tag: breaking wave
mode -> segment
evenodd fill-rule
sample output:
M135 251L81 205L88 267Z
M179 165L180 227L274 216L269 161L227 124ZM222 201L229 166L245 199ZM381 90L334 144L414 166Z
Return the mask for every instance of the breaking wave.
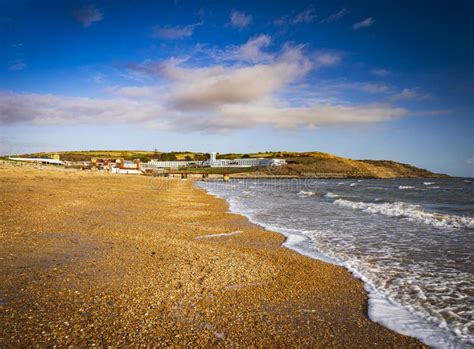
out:
M344 207L361 210L366 212L382 214L391 217L396 217L405 218L411 221L432 225L437 227L460 228L474 228L474 218L443 214L425 211L422 207L418 205L408 204L403 202L383 203L375 203L355 202L343 199L336 199L334 204Z
M301 191L297 193L298 196L303 197L308 197L318 195L320 194L310 191Z

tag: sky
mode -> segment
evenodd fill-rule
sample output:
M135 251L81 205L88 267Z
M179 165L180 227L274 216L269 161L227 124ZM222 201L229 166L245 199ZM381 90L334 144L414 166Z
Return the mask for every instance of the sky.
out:
M321 151L355 159L389 159L456 176L474 176L474 1L403 0L345 1L186 1L182 0L142 1L48 1L0 0L0 154L9 154L42 151L109 149L222 152L295 151Z

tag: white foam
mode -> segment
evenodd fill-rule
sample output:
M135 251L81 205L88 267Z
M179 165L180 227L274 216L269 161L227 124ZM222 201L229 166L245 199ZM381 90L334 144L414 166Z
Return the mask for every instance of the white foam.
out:
M427 186L434 184L436 183L434 182L424 182L423 184Z
M414 188L413 186L406 186L400 185L399 187L399 191L400 190L415 189Z
M398 217L405 218L411 221L419 222L432 225L437 227L460 228L474 228L474 218L428 212L423 210L419 205L408 204L403 202L385 203L375 203L355 202L342 199L338 199L333 202L340 206L360 210L371 213L377 213L392 217Z
M316 193L311 191L301 191L297 193L298 196L303 197L307 197L316 195Z
M326 198L337 198L340 196L331 192L329 192L324 195Z

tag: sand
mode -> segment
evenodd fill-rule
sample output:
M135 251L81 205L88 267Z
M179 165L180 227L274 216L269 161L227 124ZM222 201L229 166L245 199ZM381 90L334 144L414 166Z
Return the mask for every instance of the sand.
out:
M39 346L89 346L173 346L346 347L423 347L417 340L397 334L369 320L367 316L367 296L362 284L343 268L308 258L282 247L283 237L252 224L244 217L229 213L227 204L195 187L191 181L26 167L14 167L3 164L0 168L1 221L0 242L0 347Z

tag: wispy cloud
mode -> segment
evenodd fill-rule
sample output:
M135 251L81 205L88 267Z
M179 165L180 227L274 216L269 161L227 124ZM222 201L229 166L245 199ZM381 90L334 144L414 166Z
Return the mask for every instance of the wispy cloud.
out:
M374 69L370 72L374 75L381 77L385 77L390 75L393 73L389 70L385 69L380 68L382 69Z
M329 23L327 24L333 23L341 19L346 16L349 12L350 11L345 8L342 8L341 10L337 12L332 14L325 18L320 21L320 23Z
M8 70L11 71L20 71L26 68L27 66L23 59L20 58L15 60L9 65Z
M86 28L91 26L94 22L99 22L103 19L103 15L101 11L97 9L94 5L88 5L90 6L85 6L81 8L74 9L72 12L72 16L84 27Z
M292 22L295 24L304 23L310 23L314 21L314 20L317 16L313 7L309 7L299 13L294 17Z
M273 59L273 55L272 55L267 52L263 51L270 46L272 40L270 36L262 34L255 37L249 39L245 44L236 46L229 46L222 50L215 50L211 53L211 57L219 61L232 61L239 60L245 62L267 62Z
M430 94L421 93L418 88L404 88L402 91L390 97L391 101L416 100L423 100L431 98Z
M163 26L157 25L153 27L152 37L161 39L165 39L169 40L186 38L192 36L196 27L202 25L202 21L194 24L183 26L176 26L172 27L170 26Z
M355 82L351 83L341 84L338 85L339 87L352 89L367 93L374 94L384 94L388 93L393 90L392 89L389 85L385 84L370 82Z
M243 29L247 27L251 24L252 20L252 16L243 12L235 10L233 10L232 12L231 10L229 21L230 19L230 24L231 26L239 29Z
M293 14L286 15L276 19L273 22L274 25L278 27L283 27L283 28L304 23L308 24L314 21L317 17L314 7L310 6L295 15Z
M352 26L353 30L358 30L362 28L367 28L372 26L375 22L375 20L371 17L369 17L364 20L356 23Z
M340 52L327 50L320 50L315 53L313 57L313 64L315 68L319 68L324 67L337 65L341 63L343 56Z

